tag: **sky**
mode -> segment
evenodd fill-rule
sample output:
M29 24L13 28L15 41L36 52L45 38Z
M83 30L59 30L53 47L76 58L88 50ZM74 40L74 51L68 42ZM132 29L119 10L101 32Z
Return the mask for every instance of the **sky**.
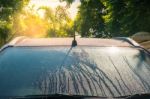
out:
M36 9L37 8L41 6L46 6L50 7L54 9L59 5L64 6L66 5L66 2L61 2L58 0L30 0L29 6L34 5ZM76 8L80 5L80 1L79 0L75 0L75 2L73 2L68 10L70 14L70 16L73 20L74 19L77 13L78 9ZM38 13L42 16L42 12Z

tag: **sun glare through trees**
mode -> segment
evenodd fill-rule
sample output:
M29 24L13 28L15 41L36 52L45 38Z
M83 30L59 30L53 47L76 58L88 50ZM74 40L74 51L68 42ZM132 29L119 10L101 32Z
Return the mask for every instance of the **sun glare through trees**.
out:
M120 0L115 1L109 0L6 0L0 0L0 46L1 46L13 38L18 36L39 37L69 37L73 36L74 31L83 37L89 37L104 38L119 37L123 36L127 37L131 36L137 32L143 31L150 32L150 12L150 0L124 0L126 1Z

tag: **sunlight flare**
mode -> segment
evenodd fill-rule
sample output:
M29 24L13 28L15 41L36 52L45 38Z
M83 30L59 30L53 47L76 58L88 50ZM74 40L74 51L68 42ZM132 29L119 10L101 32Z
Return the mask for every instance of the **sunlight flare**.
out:
M113 46L109 48L109 52L113 54L119 53L117 52L119 51L118 47L115 47Z
M58 6L63 6L64 7L68 4L65 2L61 2L58 0L32 0L30 1L28 6L33 6L34 5L36 11L39 7L43 6L46 6L54 9ZM78 7L80 4L79 0L76 0L76 1L72 3L70 7L68 9L69 14L72 19L74 19L78 11ZM42 17L43 17L43 13L41 10L38 14Z

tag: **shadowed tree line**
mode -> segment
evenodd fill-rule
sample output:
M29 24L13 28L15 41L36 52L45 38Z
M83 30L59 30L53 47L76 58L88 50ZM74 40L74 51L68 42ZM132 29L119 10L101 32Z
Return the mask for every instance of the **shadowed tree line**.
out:
M77 31L84 37L90 36L93 37L107 37L126 36L130 36L137 32L141 31L145 31L150 32L150 27L149 29L150 23L150 5L150 1L148 0L80 0L81 4L79 8L78 14L76 18L78 27ZM63 0L66 1L70 4L76 0Z
M137 32L141 31L145 31L150 32L150 27L149 29L150 23L150 1L148 0L80 0L80 5L78 8L78 12L76 17L74 20L70 18L69 13L70 12L67 12L68 7L76 0L60 0L60 2L67 2L67 3L66 7L59 6L54 9L53 9L49 7L40 7L39 9L35 10L34 6L27 6L30 0L1 0L0 3L0 45L4 44L16 36L25 35L23 36L36 37L68 37L72 36L73 32L76 31L83 37L90 37L107 38L119 36L130 36ZM43 14L42 18L39 14L39 11L40 12L44 13Z

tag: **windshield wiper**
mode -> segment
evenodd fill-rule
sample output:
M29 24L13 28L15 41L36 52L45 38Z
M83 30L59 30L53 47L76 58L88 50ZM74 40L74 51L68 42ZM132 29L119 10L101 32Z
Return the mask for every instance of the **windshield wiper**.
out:
M139 94L136 94L123 96L115 97L116 98L131 99L150 99L150 93L143 93Z
M89 99L94 99L92 98L97 99L105 98L103 99L107 98L108 99L108 97L92 96L78 95L71 95L57 94L51 94L49 95L28 95L20 97L10 98L13 99L84 99L88 98Z
M70 95L60 94L56 94L42 95L29 95L18 97L8 98L11 99L110 99L108 98L113 99L113 98L116 99L150 99L150 93L145 93L143 94L138 94L130 95L115 97L110 97L96 96L92 96L78 95Z

